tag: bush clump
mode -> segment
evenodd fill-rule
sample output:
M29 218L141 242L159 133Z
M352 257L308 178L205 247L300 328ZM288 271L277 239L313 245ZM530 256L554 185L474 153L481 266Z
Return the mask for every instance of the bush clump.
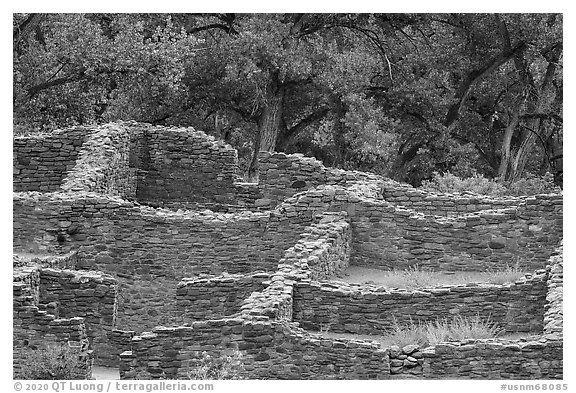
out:
M423 181L421 188L427 191L443 193L452 193L456 192L465 193L472 193L493 196L524 196L540 194L557 193L561 191L554 183L553 174L547 173L541 177L527 174L526 177L515 182L503 182L496 179L489 179L479 174L475 174L467 178L461 178L448 172L442 174L435 172L432 179Z
M397 345L401 347L410 344L417 344L421 347L425 347L448 341L460 341L466 339L481 339L494 338L499 336L504 332L489 318L482 319L478 315L472 318L468 317L456 316L451 320L445 319L439 319L433 322L417 323L412 322L407 325L400 325L395 319L392 327L383 338L384 342L389 345Z
M188 375L189 379L198 380L234 380L243 379L241 373L244 369L242 355L237 349L230 355L226 355L219 357L212 356L205 351L203 352L198 364Z
M20 370L15 370L14 379L31 380L64 380L85 379L87 375L87 363L86 354L79 353L78 348L72 347L66 344L50 344L41 346L37 349L27 349L23 350Z

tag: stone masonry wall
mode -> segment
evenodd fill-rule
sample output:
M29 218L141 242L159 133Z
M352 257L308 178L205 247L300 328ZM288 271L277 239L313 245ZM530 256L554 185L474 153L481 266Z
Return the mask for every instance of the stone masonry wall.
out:
M87 140L83 145L77 159L75 167L70 171L64 180L61 189L65 192L95 192L129 198L135 198L136 184L135 170L129 167L130 136L129 129L119 124L112 123L98 128Z
M539 195L528 198L516 208L475 212L453 217L433 217L395 206L373 196L378 183L350 183L346 188L339 186L321 186L293 196L277 207L279 212L297 217L309 216L325 211L346 211L349 215L352 228L353 244L351 264L391 269L403 269L417 264L421 267L444 271L502 269L506 264L532 270L543 268L552 251L551 245L557 244L562 237L562 226L563 200L561 195Z
M27 360L33 350L53 345L67 345L76 350L82 365L76 378L87 379L91 377L92 354L89 346L85 328L84 319L79 317L67 318L59 318L38 307L37 300L33 294L35 290L30 287L32 282L25 280L13 281L13 357L14 373L16 374L20 371L22 366ZM36 281L33 285L38 285Z
M381 177L370 173L354 171L346 171L338 169L325 167L321 162L311 157L305 157L301 154L294 154L259 152L259 183L264 199L261 204L269 203L271 208L295 194L324 184L333 184L344 185L351 182L363 180L380 181Z
M212 274L264 271L273 271L285 250L294 244L305 227L310 224L312 218L294 220L272 212L232 214L218 214L210 212L193 212L179 213L139 206L130 202L97 194L62 194L16 193L14 200L14 249L21 251L33 248L46 252L64 253L75 249L79 256L78 268L103 271L114 276L120 280L118 319L118 328L131 329L138 327L149 329L159 324L165 324L179 314L176 309L176 285L182 278L195 276L201 273Z
M189 129L176 129L139 125L134 127L134 138L142 138L131 143L134 148L132 161L137 163L139 171L137 190L136 196L139 201L157 206L176 201L208 203L233 203L236 191L234 183L237 177L237 153L235 149L211 136Z
M130 350L121 354L120 379L180 379L189 378L204 352L216 359L224 355L229 355L236 351L240 351L243 368L237 371L240 377L256 379L386 379L389 375L388 351L377 344L359 340L342 339L330 340L311 334L285 322L243 320L239 318L228 318L224 319L194 322L187 326L173 328L157 327L152 332L133 337Z
M182 313L184 320L189 320L216 319L234 315L239 313L242 302L253 292L263 290L266 286L264 282L269 279L270 273L254 273L252 274L238 274L232 275L228 274L212 277L186 278L179 283L176 292L176 301L177 309Z
M312 277L312 271L306 260L310 253L305 246L320 249L322 241L316 243L306 236L285 254L302 250L301 256L282 260L268 287L259 293L254 293L244 302L240 317L193 322L188 326L173 328L157 327L152 332L134 336L130 349L121 354L121 379L188 378L205 351L216 359L237 350L241 354L244 367L238 370L238 375L248 378L331 379L343 378L360 379L387 379L396 374L437 378L454 378L458 369L469 378L527 378L527 371L545 378L561 378L561 358L557 341L498 343L486 350L487 346L481 342L441 344L422 350L415 345L404 355L405 348L394 354L377 343L363 340L329 339L304 331L292 322L291 288ZM314 224L307 232L311 235L316 232L323 239L333 231L345 233L342 221L328 214L323 217L324 223ZM547 271L541 271L521 282L502 287L543 286L545 294ZM450 357L444 357L445 350L452 347L456 348ZM525 365L518 366L518 350ZM365 296L365 302L374 302L374 297ZM337 241L332 244L337 249L343 249ZM530 310L524 307L523 313L530 314ZM479 299L469 298L471 304Z
M57 316L61 318L83 317L86 329L86 333L90 343L90 347L94 349L94 356L99 364L115 364L117 361L115 349L109 344L109 337L115 324L117 293L117 281L111 276L96 272L64 270L41 268L40 273L40 294L39 298L41 304L51 304Z
M49 134L43 134L21 137L15 137L13 143L13 188L14 192L27 191L51 192L59 190L63 180L67 174L75 165L77 156L84 142L94 130L84 127L76 127L68 130L56 130Z
M518 206L525 198L511 197L491 197L474 194L444 194L434 193L414 188L408 184L396 182L371 173L355 171L347 171L326 167L319 161L311 157L305 157L301 154L292 154L260 152L259 159L259 182L263 195L263 204L268 200L271 208L297 193L322 185L339 185L343 186L351 182L360 181L377 181L380 187L379 198L396 205L428 215L449 216L455 216L478 211L500 209Z
M515 207L521 204L526 198L512 197L492 197L470 193L460 194L461 193L447 194L434 193L419 189L413 188L410 184L401 183L390 180L382 181L382 199L395 205L416 211L427 215L450 216L455 216L485 210L495 210Z
M546 282L547 276L544 270L540 270L537 274L529 275L515 283L499 285L491 284L477 284L455 285L409 291L405 290L389 290L369 285L352 285L336 282L299 281L294 285L293 308L293 319L306 329L315 330L328 329L332 332L379 335L394 328L395 324L407 326L413 323L433 322L439 319L451 320L456 316L472 318L479 316L488 319L498 326L509 332L541 332L543 328L543 315L547 289Z
M544 318L544 334L554 339L563 338L563 246L560 246L551 257L548 262L547 268L549 277L547 282L548 288Z
M562 341L542 339L537 341L517 342L503 340L493 341L483 340L438 344L423 351L424 360L422 377L428 379L552 379L563 379Z
M285 252L284 256L279 262L277 270L271 277L269 285L262 292L254 292L244 302L241 308L243 317L249 319L263 315L274 320L292 321L292 303L294 282L304 279L325 277L329 274L336 274L348 267L349 257L350 232L349 225L344 219L345 213L329 214L323 214L319 222L307 228L297 243Z
M278 272L270 278L269 286L260 293L254 293L243 303L241 318L229 318L190 323L190 326L175 328L155 328L152 333L141 334L133 339L131 350L121 354L121 377L125 379L148 378L184 378L198 362L203 350L216 358L235 349L241 352L244 366L239 375L251 378L278 378L282 379L319 378L355 379L360 378L386 378L389 374L388 353L376 344L358 340L330 340L304 331L291 324L291 303L284 303L285 299L291 298L290 287L300 274L306 277L326 274L345 267L348 257L349 225L343 220L344 216L340 213L325 215L305 232L299 242L286 252L279 265Z

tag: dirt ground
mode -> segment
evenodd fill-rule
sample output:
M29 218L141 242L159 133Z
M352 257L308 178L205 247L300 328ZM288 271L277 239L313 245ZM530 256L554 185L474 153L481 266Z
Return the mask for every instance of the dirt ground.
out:
M335 280L348 283L369 284L391 288L413 289L423 287L472 283L484 283L489 282L493 283L512 282L522 277L525 272L517 271L511 271L505 273L483 272L442 272L412 271L402 271L396 272L357 266L351 266L338 276Z
M119 370L116 368L96 366L93 366L92 371L92 375L93 379L98 380L118 380L120 379Z

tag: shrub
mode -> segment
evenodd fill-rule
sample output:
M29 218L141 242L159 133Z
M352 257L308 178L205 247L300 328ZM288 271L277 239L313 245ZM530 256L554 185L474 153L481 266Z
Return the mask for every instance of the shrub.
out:
M77 348L71 347L67 344L49 344L36 349L25 349L22 353L22 357L21 368L15 372L14 378L26 380L62 380L85 379L86 375L87 360L84 354L80 354Z
M417 344L421 347L425 347L448 341L460 341L466 339L482 339L498 337L503 332L488 318L482 319L478 315L472 318L468 317L456 316L451 320L445 319L439 319L433 322L419 323L415 324L412 320L409 325L400 325L395 318L392 327L383 338L386 345L397 345L401 347L410 344Z
M526 177L508 185L507 188L509 191L510 195L514 195L518 196L554 193L560 192L560 188L554 184L554 176L550 173L547 172L542 178L528 173Z
M466 192L492 196L523 196L547 193L556 193L561 190L554 183L552 174L548 173L541 177L529 174L524 178L512 183L506 183L493 179L489 179L477 174L467 178L461 178L448 172L443 174L435 172L432 179L423 181L421 188L428 191L441 193Z
M190 372L188 374L189 379L200 380L232 380L243 379L240 373L244 370L241 352L235 350L231 355L227 355L220 357L214 357L204 351L198 365Z

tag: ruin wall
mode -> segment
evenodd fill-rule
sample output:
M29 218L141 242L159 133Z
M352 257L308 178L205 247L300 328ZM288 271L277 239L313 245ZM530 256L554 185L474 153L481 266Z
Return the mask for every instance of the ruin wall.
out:
M66 130L56 130L48 134L15 137L13 141L13 192L28 191L51 192L59 190L67 173L75 167L77 158L83 144L94 131L87 127L77 127Z

